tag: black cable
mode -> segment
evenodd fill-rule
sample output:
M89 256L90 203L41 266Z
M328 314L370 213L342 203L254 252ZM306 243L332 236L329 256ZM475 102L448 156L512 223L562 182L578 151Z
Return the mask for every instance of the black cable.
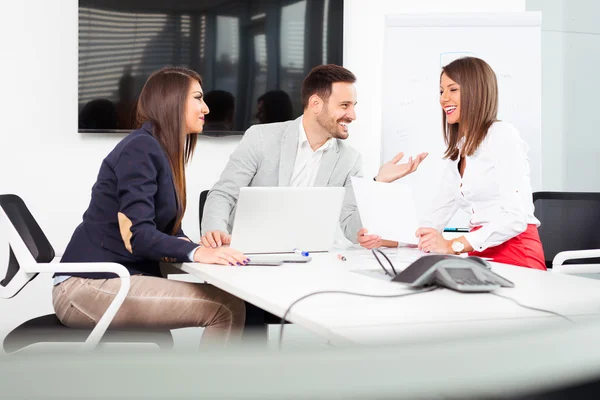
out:
M377 298L395 298L404 297L417 294L433 291L440 288L436 286L432 286L422 290L406 293L395 295L375 295L351 292L345 291L333 290L329 290L314 292L303 296L296 300L288 307L283 316L281 320L280 327L280 331L278 347L281 349L282 342L284 329L286 318L293 306L299 302L307 298L315 295L324 294L344 294L358 296L362 297Z
M377 248L372 248L372 253L381 267L382 267L386 274L386 275L393 276L397 275L397 273L391 261L384 252L380 250ZM389 272L383 265L376 253L378 253L382 254L389 264L392 269L394 273L394 275L390 274Z
M571 323L575 324L576 322L567 317L566 316L556 312L550 310L542 309L525 305L521 303L515 299L510 297L498 294L493 292L488 292L491 294L502 298L507 299L512 301L518 305L524 308L547 313L560 317L570 322Z

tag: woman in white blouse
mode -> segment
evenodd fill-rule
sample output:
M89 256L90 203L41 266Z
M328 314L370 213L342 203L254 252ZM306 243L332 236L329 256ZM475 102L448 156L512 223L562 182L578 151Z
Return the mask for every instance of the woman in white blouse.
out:
M444 156L448 161L439 192L433 202L431 213L416 234L419 239L418 248L424 251L445 254L458 254L467 252L471 255L490 258L495 261L542 270L546 270L542 245L537 230L540 223L535 217L529 173L530 169L527 154L527 146L514 126L497 120L498 93L496 76L490 66L482 60L474 57L465 57L454 61L443 68L440 80L440 102L443 111L444 137L447 148ZM471 214L470 232L453 240L445 240L441 233L450 219L460 207ZM364 247L393 246L397 244L366 233L364 229L359 232L358 242Z

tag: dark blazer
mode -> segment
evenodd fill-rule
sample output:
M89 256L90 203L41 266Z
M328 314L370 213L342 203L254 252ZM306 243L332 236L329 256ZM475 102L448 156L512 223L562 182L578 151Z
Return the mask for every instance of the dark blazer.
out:
M90 204L83 216L83 221L76 229L60 262L114 262L122 264L133 274L160 276L159 261L172 262L188 262L188 254L199 245L180 238L186 237L180 228L175 235L171 234L177 214L176 194L171 169L167 157L159 143L151 134L152 125L146 122L141 128L132 132L122 140L117 145L102 162L96 182L93 187ZM67 275L93 278L115 277L111 274L95 273L71 274Z

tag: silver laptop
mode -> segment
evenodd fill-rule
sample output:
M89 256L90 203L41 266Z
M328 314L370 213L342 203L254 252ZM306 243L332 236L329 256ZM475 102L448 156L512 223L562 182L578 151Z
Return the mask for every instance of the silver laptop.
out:
M340 215L345 189L341 187L242 187L240 191L233 227L231 247L247 254L276 253L293 253L295 249L311 252L329 251L333 245Z

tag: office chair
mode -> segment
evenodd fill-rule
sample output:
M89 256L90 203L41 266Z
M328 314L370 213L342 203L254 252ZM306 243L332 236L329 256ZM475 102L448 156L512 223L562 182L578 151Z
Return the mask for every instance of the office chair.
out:
M206 202L209 191L210 190L205 190L200 193L199 202L199 231L200 233L202 229L201 225L204 211L204 207Z
M569 273L600 273L600 235L599 231L600 213L600 193L572 192L535 192L533 196L535 210L534 214L541 222L539 229L540 238L544 249L545 261L547 268L553 268L554 272ZM577 267L576 264L587 264L589 265ZM597 264L597 266L592 266L588 264Z
M55 254L54 249L21 198L12 194L0 195L0 279L0 298L9 299L15 296L40 273L74 272L109 272L118 275L121 280L121 286L114 300L92 330L68 328L61 323L55 314L44 315L27 321L11 331L4 339L2 345L6 353L14 353L42 343L66 343L82 350L93 350L100 343L134 343L147 345L154 344L161 348L169 348L174 345L170 331L151 332L119 331L106 331L125 298L130 286L130 276L128 270L120 264L112 263L51 263Z
M259 337L260 335L267 339L268 333L267 325L272 324L280 324L282 319L253 305L246 302L246 308L247 312L246 319L246 327L251 326L253 331L252 334ZM202 229L201 227L205 204L208 196L209 190L205 190L200 193L199 202L199 221L200 231L202 235ZM258 321L263 321L261 313L264 313L264 324L259 324ZM286 321L284 322L287 324L290 322Z

